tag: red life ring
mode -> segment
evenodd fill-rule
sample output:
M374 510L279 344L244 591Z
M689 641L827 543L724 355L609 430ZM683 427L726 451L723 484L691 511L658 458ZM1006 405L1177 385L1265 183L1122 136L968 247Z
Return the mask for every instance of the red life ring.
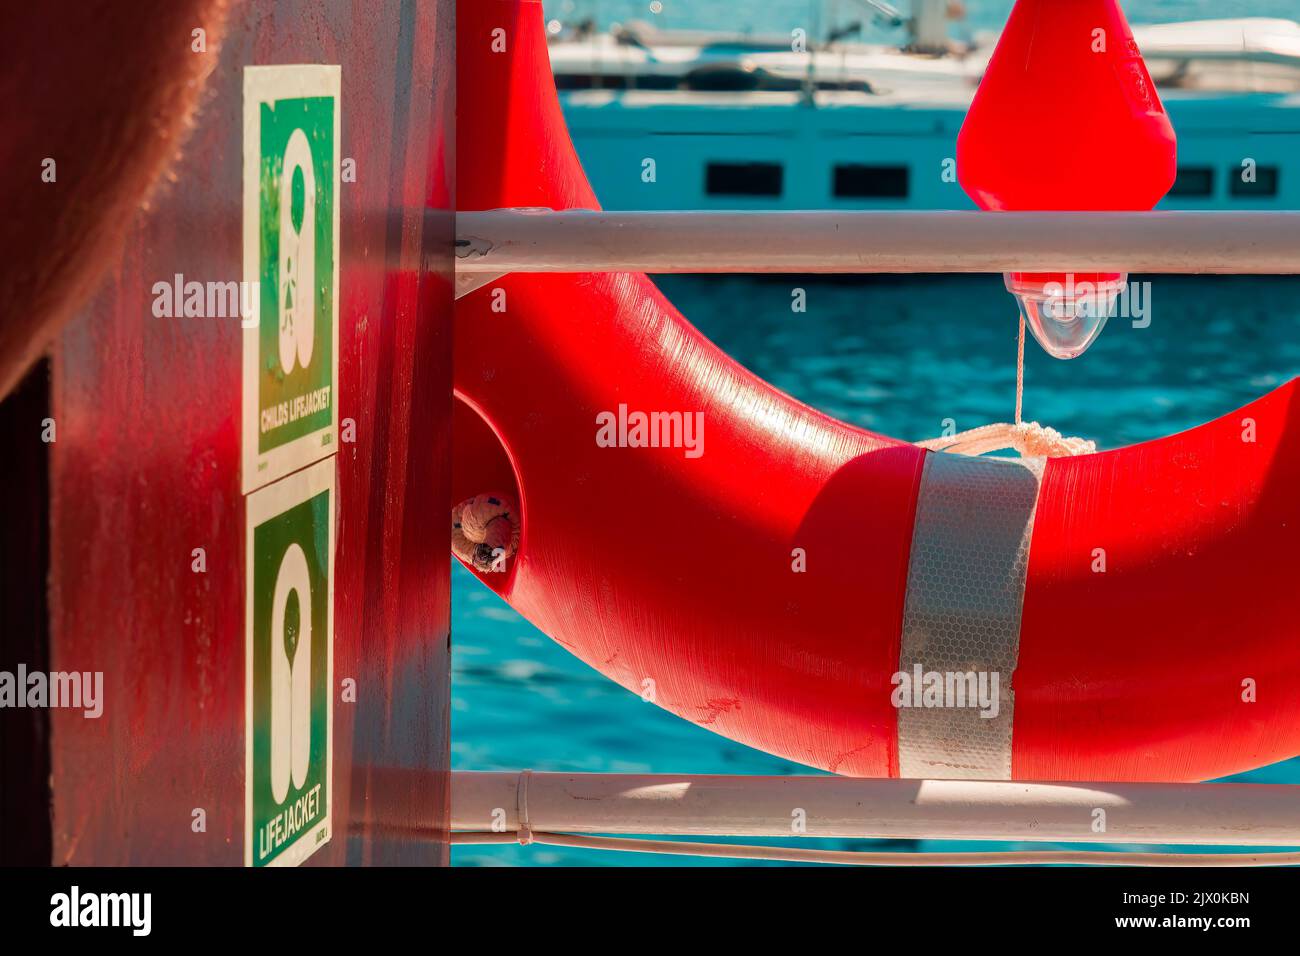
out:
M474 572L542 630L608 677L663 707L737 741L844 775L1183 781L1226 775L1300 754L1300 644L1293 592L1300 582L1300 399L1294 380L1238 412L1166 439L1087 456L1020 463L938 454L848 426L797 402L738 366L690 326L642 275L510 275L459 300L455 328L455 504L483 491L513 494L523 526L517 553L504 572ZM564 128L546 53L540 3L475 0L458 5L458 208L598 207ZM997 716L973 715L951 698L969 673L1000 675ZM684 428L696 412L704 417L703 454L693 455ZM608 443L647 446L651 426L681 439L677 447L602 447ZM635 413L682 413L649 425ZM941 708L925 706L938 674Z

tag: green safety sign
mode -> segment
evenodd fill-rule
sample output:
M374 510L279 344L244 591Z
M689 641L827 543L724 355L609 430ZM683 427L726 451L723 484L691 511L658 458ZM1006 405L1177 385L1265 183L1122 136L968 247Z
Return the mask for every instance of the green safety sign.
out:
M333 635L333 573L336 458L331 457L246 497L245 697L246 777L245 865L298 865L329 839L331 834Z
M243 316L243 489L246 493L334 452L337 432L338 329L340 68L335 65L246 67L244 86L244 145L243 272L252 314Z

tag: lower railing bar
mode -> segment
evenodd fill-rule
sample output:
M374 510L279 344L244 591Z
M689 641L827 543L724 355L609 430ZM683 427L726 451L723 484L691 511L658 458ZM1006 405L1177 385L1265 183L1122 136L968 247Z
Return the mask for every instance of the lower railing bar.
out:
M636 834L759 837L881 838L1223 846L1300 846L1300 786L1241 784L1050 783L869 779L829 776L644 775L456 771L452 778L452 830L486 833L591 834Z
M506 209L457 213L457 271L460 275L520 272L782 273L1087 272L1265 274L1300 274L1300 212L1000 213L945 211L756 212L670 211L607 212Z
M965 851L952 852L920 851L835 850L798 847L708 843L550 833L535 833L527 843L571 848L775 862L900 867L931 866L968 866L973 867L1027 865L1226 867L1300 866L1300 852L1194 853L1160 852L1051 850ZM454 832L449 837L453 846L519 843L517 834L484 832Z

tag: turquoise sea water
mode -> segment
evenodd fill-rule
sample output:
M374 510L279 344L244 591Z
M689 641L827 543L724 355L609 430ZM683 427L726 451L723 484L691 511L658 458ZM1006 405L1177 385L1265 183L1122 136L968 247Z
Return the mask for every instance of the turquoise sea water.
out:
M1016 326L1014 305L996 277L922 277L861 280L676 276L657 279L662 289L704 333L745 366L802 400L862 427L912 439L935 435L949 416L962 428L1010 418L1013 403ZM552 642L457 566L453 578L453 765L454 769L770 774L815 772L743 746L662 711L607 680ZM1025 415L1110 447L1166 435L1227 413L1300 373L1300 281L1280 278L1135 276L1151 282L1151 326L1142 330L1114 319L1088 354L1068 363L1049 358L1031 341L1026 348ZM694 862L686 858L535 847L456 847L452 858L457 865L680 865ZM1247 781L1300 783L1299 759L1237 777ZM807 290L808 313L794 316L789 303L795 285ZM977 848L976 844L925 842L925 849ZM809 841L808 845L865 847L863 841ZM880 846L910 850L908 843L893 841Z
M913 440L938 434L946 417L962 428L1011 418L1014 398L1016 311L999 278L954 276L846 278L659 277L661 289L701 331L741 363L785 391L834 416L873 430ZM452 765L455 769L762 774L816 773L808 768L747 748L640 701L549 640L458 566L453 567ZM1031 341L1026 348L1025 416L1112 447L1166 435L1225 414L1300 373L1300 280L1277 278L1134 276L1151 284L1151 325L1143 330L1114 319L1088 354L1068 364L1050 359ZM646 2L547 0L547 15L571 18L576 10L594 14L602 26L636 17L664 26L785 31L809 21L807 0L663 0L663 13L652 15ZM509 845L453 848L455 865L728 865L728 861ZM1124 4L1133 22L1233 16L1300 16L1300 0L1130 0ZM867 849L986 849L989 845L818 840L799 845ZM969 23L973 29L998 30L1011 6L1009 0L968 0ZM1300 758L1233 778L1242 781L1300 783ZM789 306L794 286L807 290L807 313L793 315ZM840 11L846 18L855 5L843 2Z
M859 20L864 21L864 39L869 41L898 39L898 31L873 25L865 4L844 0L754 0L659 0L659 12L652 11L652 0L544 0L545 15L568 23L593 18L600 29L637 19L665 29L709 29L772 34L802 27L815 37L832 22L839 25ZM1255 16L1295 19L1300 13L1296 0L1124 0L1122 5L1131 24L1152 23L1200 19ZM968 37L972 32L1000 30L1012 7L1012 0L964 0L966 18L953 24L951 31L955 37ZM907 14L911 0L889 0L894 7Z

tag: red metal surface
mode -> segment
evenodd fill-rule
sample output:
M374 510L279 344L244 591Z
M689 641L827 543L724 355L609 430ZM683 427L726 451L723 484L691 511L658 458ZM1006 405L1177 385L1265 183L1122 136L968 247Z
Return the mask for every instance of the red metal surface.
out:
M455 355L455 473L450 504L481 491L512 491L520 498L524 523L520 550L508 572L478 575L544 631L612 679L686 719L774 754L850 775L897 775L896 718L888 697L898 664L901 617L922 452L913 446L851 428L797 403L739 367L695 331L641 275L521 275L507 277L457 301ZM1020 778L1187 780L1239 770L1300 752L1300 687L1300 654L1286 582L1298 579L1300 446L1294 382L1237 414L1185 435L1048 466L1032 546L1016 693L1014 775ZM596 205L563 126L547 61L539 3L476 0L459 5L458 208ZM595 417L622 404L635 411L704 412L706 453L692 460L679 448L598 448ZM1259 704L1242 704L1240 679L1250 676L1261 684ZM1258 420L1258 443L1242 444L1240 418ZM1110 549L1106 575L1090 571L1096 546ZM794 548L806 550L807 572L792 572Z
M0 139L0 210L0 336L0 399L8 393L25 369L48 347L56 332L96 285L125 235L129 224L183 138L216 55L192 53L192 30L205 28L210 51L220 46L227 4L224 0L133 0L128 4L98 4L91 10L50 3L6 4L0 37L0 107L4 132Z
M393 3L381 17L364 4L303 2L233 4L188 132L147 205L129 216L103 285L62 334L55 350L54 412L59 430L52 463L51 643L53 668L105 671L105 712L98 722L62 710L52 713L54 863L242 863L244 805L243 506L239 476L241 330L237 319L154 318L151 285L176 273L202 281L241 277L242 67L253 64L330 63L342 65L342 156L356 159L356 183L341 183L340 417L355 420L356 441L339 447L334 676L357 682L357 703L334 702L334 838L311 863L434 863L446 861L447 747L449 564L445 513L418 504L449 496L452 166L447 148L454 107L451 3ZM69 65L84 86L119 68L123 48L101 45ZM138 105L126 100L95 121L110 136L130 128ZM191 550L206 549L208 572L193 573ZM206 810L207 832L191 831L194 808ZM396 835L402 825L421 828L428 840Z

